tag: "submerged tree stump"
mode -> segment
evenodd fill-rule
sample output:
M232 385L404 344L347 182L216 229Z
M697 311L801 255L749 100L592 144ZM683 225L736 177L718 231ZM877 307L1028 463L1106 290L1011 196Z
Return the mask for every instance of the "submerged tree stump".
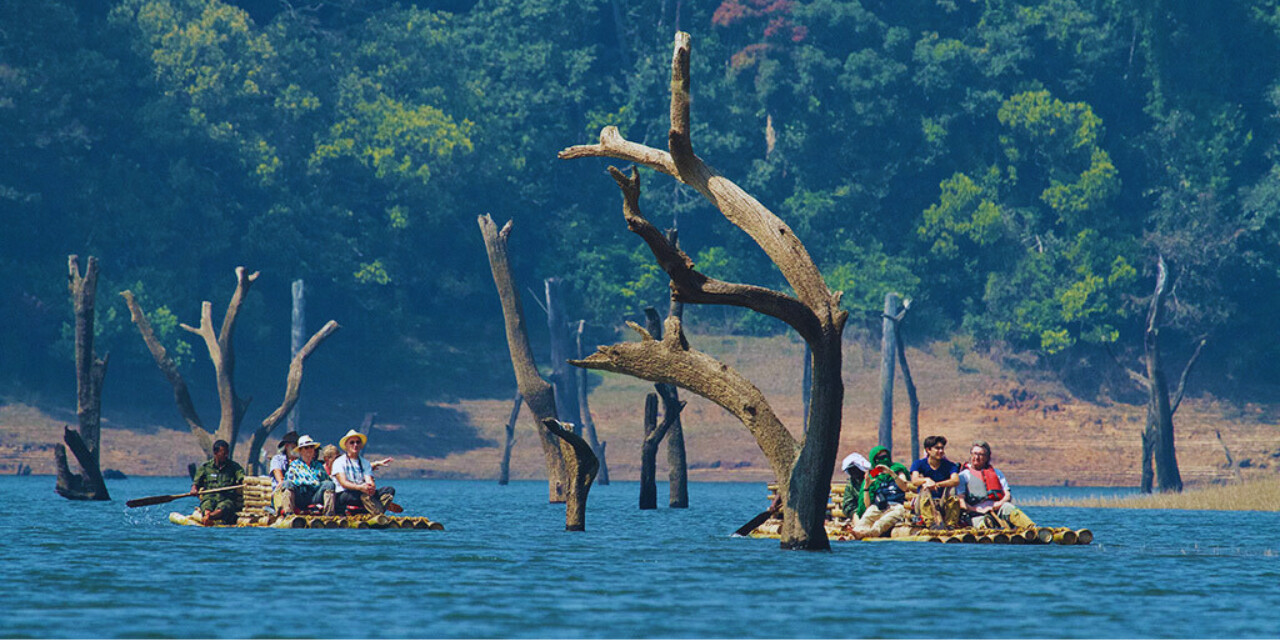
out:
M56 444L54 453L57 472L56 491L65 498L76 500L111 500L100 470L100 439L101 395L108 357L97 359L94 349L95 304L98 269L96 257L89 256L84 274L80 273L78 256L72 255L68 257L69 289L73 305L75 321L75 362L77 389L77 415L79 431L66 427L63 436L64 444ZM82 472L72 472L68 462L66 447L70 448Z

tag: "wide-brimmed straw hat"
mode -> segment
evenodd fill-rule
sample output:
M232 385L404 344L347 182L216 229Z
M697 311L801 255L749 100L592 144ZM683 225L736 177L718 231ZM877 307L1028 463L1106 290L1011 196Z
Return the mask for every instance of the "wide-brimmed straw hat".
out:
M296 447L300 449L308 447L318 447L322 444L313 439L308 435L304 435L299 438Z
M353 429L347 432L339 441L339 448L345 451L347 442L351 437L359 438L362 444L362 445L367 443L367 437L363 434Z
M292 444L296 446L299 440L298 434L295 432L288 432L282 437L277 446L278 450L282 450L286 444Z

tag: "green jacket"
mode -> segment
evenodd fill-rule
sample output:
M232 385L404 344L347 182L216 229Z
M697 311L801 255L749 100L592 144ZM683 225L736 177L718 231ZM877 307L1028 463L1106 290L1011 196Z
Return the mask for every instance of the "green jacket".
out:
M244 483L245 473L241 465L230 459L220 468L216 466L213 459L209 459L198 468L193 478L193 484L202 491L238 485ZM230 501L237 510L241 505L241 492L233 490L201 496L202 505L209 503L223 503Z

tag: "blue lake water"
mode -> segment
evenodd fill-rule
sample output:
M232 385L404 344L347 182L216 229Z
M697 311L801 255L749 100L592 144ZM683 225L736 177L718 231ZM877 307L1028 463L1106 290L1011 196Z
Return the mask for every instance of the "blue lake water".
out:
M125 499L183 491L185 478L143 478L109 483L113 503L71 503L54 494L52 477L4 477L0 479L0 548L5 559L6 588L0 591L0 636L65 637L1013 637L1280 637L1280 513L1223 513L1027 507L1039 524L1092 528L1096 541L1090 546L943 545L924 543L837 543L832 553L782 552L775 541L732 538L728 534L766 506L763 484L694 483L688 510L637 511L638 484L624 481L591 489L586 533L563 532L563 505L547 505L545 482L519 482L502 488L493 482L405 480L394 482L407 515L425 515L446 524L447 531L202 529L168 524L168 511L191 509L192 499L141 509L125 509ZM1029 489L1014 489L1017 496L1100 493L1090 489Z

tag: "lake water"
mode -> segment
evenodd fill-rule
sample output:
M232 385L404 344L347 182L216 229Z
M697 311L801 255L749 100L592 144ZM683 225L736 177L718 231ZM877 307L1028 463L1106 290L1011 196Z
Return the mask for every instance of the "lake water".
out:
M109 483L113 503L72 503L55 495L52 477L2 477L0 481L0 549L4 551L6 588L0 591L0 635L43 637L947 637L1280 637L1280 514L1118 510L1030 507L1026 511L1041 524L1091 528L1096 538L1091 546L942 545L925 543L837 543L832 553L782 552L774 540L731 538L728 534L766 506L764 484L693 484L690 510L638 511L636 482L620 482L591 489L586 533L563 532L563 505L547 505L545 482L398 481L396 485L407 515L425 515L446 524L447 531L202 529L168 524L168 511L191 509L192 499L141 509L125 509L126 499L183 491L188 482L181 478L143 478ZM1016 489L1014 495L1029 496L1051 490Z

